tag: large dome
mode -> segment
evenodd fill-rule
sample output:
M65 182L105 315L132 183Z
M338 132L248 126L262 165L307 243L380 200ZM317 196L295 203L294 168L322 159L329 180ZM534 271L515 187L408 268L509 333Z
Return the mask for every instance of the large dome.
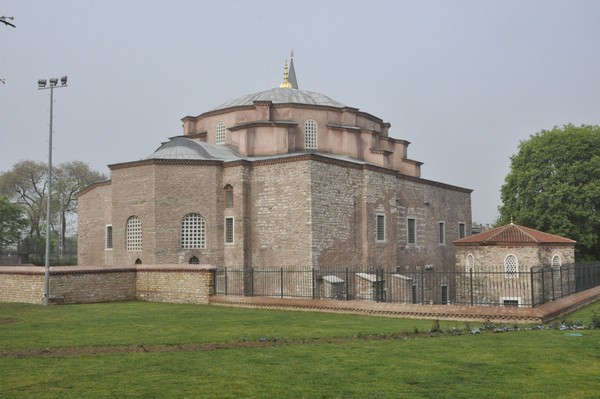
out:
M295 89L283 88L274 88L269 90L250 94L228 101L216 107L213 111L218 110L241 106L247 106L252 105L254 101L270 101L275 104L301 104L333 107L340 108L346 107L345 105L322 94L315 92Z

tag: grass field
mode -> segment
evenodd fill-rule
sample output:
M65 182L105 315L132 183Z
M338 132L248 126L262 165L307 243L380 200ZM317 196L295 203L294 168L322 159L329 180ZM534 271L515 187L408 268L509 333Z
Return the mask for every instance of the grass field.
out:
M441 332L429 333L430 329L437 327L433 321L319 313L240 309L210 306L131 302L84 305L42 306L19 304L0 304L0 398L468 398L600 398L600 329L573 331L525 329L522 325L520 331L499 333L484 330L480 323L441 322ZM600 302L569 316L569 320L590 323L595 312L600 315ZM481 334L466 333L478 327L483 329Z

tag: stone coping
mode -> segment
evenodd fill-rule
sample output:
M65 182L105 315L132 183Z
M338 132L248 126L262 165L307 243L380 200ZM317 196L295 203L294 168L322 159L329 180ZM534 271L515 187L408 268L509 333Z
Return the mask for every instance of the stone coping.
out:
M523 307L477 306L453 305L426 305L391 303L381 303L366 301L315 300L309 299L252 297L216 295L209 298L209 303L216 305L255 308L308 311L318 311L340 313L346 313L392 317L468 321L489 321L499 323L543 323L553 320L600 299L600 286L533 308Z
M51 266L49 270L51 275L64 274L85 274L125 272L178 272L182 271L195 272L209 271L216 270L216 266L208 265L172 264L156 264L152 265L140 265L118 266L105 266L101 267L91 266ZM23 265L18 266L0 266L0 274L45 274L45 266Z

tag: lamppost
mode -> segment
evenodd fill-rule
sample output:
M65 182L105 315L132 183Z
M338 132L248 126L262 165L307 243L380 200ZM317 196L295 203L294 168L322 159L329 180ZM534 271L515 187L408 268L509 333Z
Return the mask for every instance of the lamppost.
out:
M38 80L38 90L46 89L50 89L50 108L49 131L48 167L48 181L47 210L46 233L45 263L44 284L44 304L46 307L49 303L49 280L50 258L50 242L51 198L52 176L52 159L53 109L53 89L58 88L67 87L67 76L63 76L60 80L62 86L57 86L58 82L58 78L53 78L49 79L49 87L46 87L47 81L43 79Z

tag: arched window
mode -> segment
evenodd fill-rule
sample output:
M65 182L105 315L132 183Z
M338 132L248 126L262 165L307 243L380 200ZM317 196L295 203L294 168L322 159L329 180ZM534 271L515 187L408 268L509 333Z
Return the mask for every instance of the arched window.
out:
M561 267L561 260L559 255L554 255L552 258L551 264L552 268L553 268L557 269Z
M518 261L517 257L511 254L507 255L504 262L505 270L506 277L516 277L518 272Z
M142 251L142 227L140 219L136 216L132 216L127 220L126 229L126 247L127 251Z
M313 120L308 119L305 123L305 149L317 149L317 123Z
M225 125L223 122L219 122L216 126L216 130L215 143L218 144L224 144L225 142L225 132L226 130Z
M466 272L469 273L474 272L475 270L474 266L475 268L474 258L472 254L468 254L466 260Z
M225 207L228 208L233 208L233 187L229 184L224 187L225 197Z
M201 249L205 248L205 223L204 219L201 215L194 213L185 216L181 223L181 249Z
M189 264L199 264L199 258L195 256L192 256L189 260Z
M136 265L142 264L142 262L140 258L137 258L135 262Z

